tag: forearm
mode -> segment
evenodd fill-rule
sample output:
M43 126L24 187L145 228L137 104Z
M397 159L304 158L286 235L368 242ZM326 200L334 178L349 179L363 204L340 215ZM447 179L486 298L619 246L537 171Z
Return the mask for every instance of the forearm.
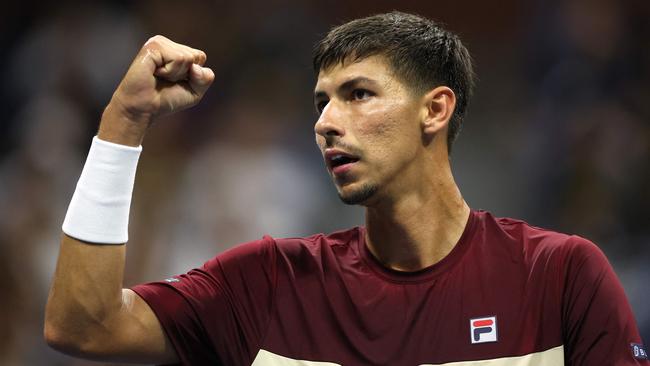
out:
M118 144L135 147L141 145L147 128L150 123L151 116L145 115L138 115L127 110L122 103L118 96L114 96L111 101L105 109L103 113L97 136L102 140Z
M122 291L125 256L125 246L130 200L139 150L123 146L141 143L145 129L121 116L111 102L104 112L100 126L104 136L98 136L101 140L120 145L112 145L94 141L64 222L59 257L47 306L45 327L46 339L55 347L67 351L82 351L111 333L112 327L109 323L118 317L123 306Z
M64 221L59 257L46 308L44 332L47 343L64 352L93 359L151 363L168 363L177 361L177 357L152 309L131 290L122 289L126 249L129 209L141 143L153 118L194 106L200 100L214 79L214 73L203 65L207 57L203 52L174 42L162 36L156 36L147 41L134 60L103 114L97 138L93 140L92 146Z
M45 335L51 345L68 353L91 352L93 347L90 342L96 342L105 336L110 336L110 323L122 307L122 288L125 257L125 245L99 245L85 243L63 234L58 261L46 308L45 321Z

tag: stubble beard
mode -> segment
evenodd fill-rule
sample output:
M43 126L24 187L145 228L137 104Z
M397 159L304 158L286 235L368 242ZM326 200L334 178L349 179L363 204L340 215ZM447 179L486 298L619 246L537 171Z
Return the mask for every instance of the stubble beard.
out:
M378 188L376 185L364 184L358 189L348 193L344 195L340 190L338 193L339 197L343 203L350 205L354 205L361 204L366 201L370 198L377 192Z

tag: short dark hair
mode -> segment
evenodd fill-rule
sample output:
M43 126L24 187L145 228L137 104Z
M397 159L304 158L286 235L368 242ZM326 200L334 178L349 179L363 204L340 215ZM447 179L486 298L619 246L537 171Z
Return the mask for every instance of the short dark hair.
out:
M323 39L315 45L313 53L313 65L316 75L322 70L347 61L357 61L371 56L378 55L386 57L396 77L407 83L413 92L422 93L444 84L453 90L457 98L455 110L449 122L447 142L449 152L454 141L458 135L474 87L475 77L470 54L456 34L444 29L437 23L422 16L395 11L389 13L376 15L351 21L331 29Z

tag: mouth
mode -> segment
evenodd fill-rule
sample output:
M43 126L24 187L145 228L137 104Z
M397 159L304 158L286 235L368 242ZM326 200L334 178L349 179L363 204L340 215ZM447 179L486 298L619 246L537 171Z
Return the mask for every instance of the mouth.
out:
M325 154L325 158L328 166L332 173L336 175L340 175L345 173L351 169L354 164L360 160L359 158L353 155L341 151L328 149Z

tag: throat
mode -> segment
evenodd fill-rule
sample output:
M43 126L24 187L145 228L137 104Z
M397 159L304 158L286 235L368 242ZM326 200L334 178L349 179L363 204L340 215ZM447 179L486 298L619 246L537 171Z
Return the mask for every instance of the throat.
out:
M458 242L462 235L468 222L470 210L466 203L461 199L461 204L453 208L427 207L417 210L413 210L409 213L403 212L398 214L397 212L387 213L386 211L367 208L366 217L366 244L371 254L381 263L388 268L399 271L411 272L421 270L437 263L448 255Z

